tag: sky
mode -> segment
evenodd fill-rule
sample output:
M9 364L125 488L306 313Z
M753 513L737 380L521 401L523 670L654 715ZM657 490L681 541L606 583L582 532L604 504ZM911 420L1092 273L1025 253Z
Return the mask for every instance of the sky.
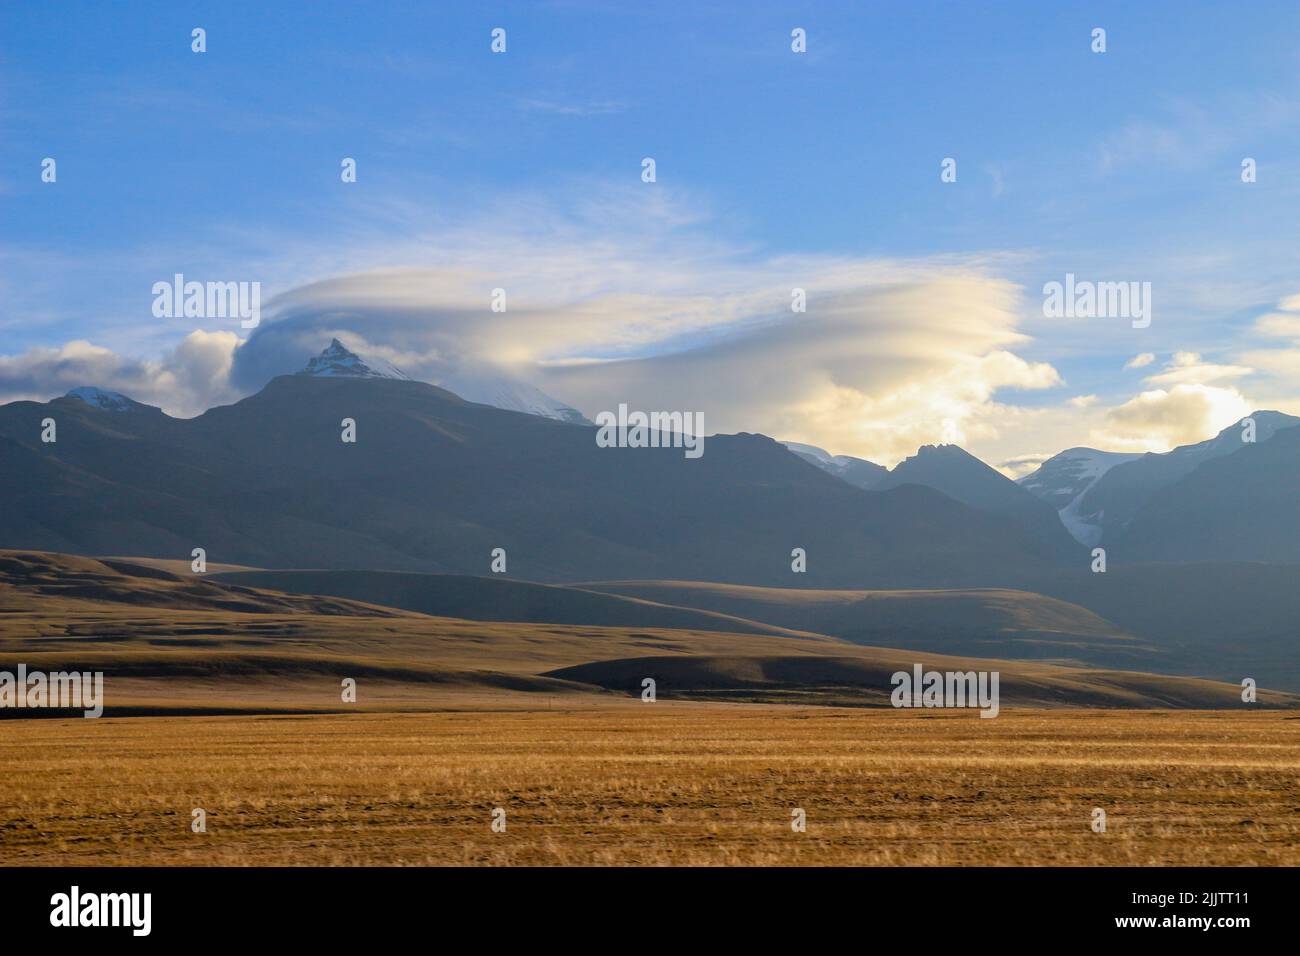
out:
M702 412L707 432L755 431L893 465L925 443L956 442L1012 476L1071 445L1152 452L1208 437L1258 407L1300 412L1300 5L1197 3L408 3L375 10L347 3L52 3L0 4L0 401L51 398L79 385L102 385L186 417L249 394L326 346L331 335L431 382L496 377L528 382L589 415L615 407ZM254 330L223 316L157 317L153 285L179 273L188 280L261 283L262 318ZM1044 284L1077 281L1150 283L1150 324L1121 315L1045 315ZM340 176L344 158L356 160L356 182ZM505 312L491 310L493 289L505 289ZM505 30L505 52L492 52L492 30ZM192 50L194 28L205 30L206 51ZM793 51L792 30L804 30L806 52Z

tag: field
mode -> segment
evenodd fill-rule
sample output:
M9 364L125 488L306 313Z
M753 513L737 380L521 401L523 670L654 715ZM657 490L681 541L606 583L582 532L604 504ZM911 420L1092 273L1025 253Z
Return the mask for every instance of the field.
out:
M14 720L0 722L0 764L24 770L0 777L0 864L394 864L1109 865L1300 865L1300 718L1281 712L1007 710L991 721L966 713L668 702L598 702L578 697L547 711ZM207 811L207 833L191 832L191 810ZM1106 833L1090 829L1095 806L1108 813ZM807 832L791 831L793 808L806 810ZM506 809L506 832L492 832L492 810Z
M1111 646L1126 665L1135 646L1077 609L1006 592L824 593L706 587L651 596L677 601L706 589L714 605L701 608L583 590L451 576L368 574L338 582L320 572L274 572L285 592L185 574L161 565L0 550L0 669L103 671L105 717L91 721L13 707L0 716L0 864L281 865L563 865L1300 864L1300 696L1269 689L1243 704L1239 684L1085 664L1080 659ZM937 670L1000 673L1000 716L981 720L974 710L893 710L891 674L916 664ZM875 620L897 635L919 614L953 641L949 653L861 644L804 628ZM983 658L954 652L993 647L1050 660ZM866 617L799 618L811 606ZM638 699L646 676L656 680L657 702ZM206 833L190 829L195 808L206 811ZM1092 831L1094 807L1107 813L1106 832ZM806 833L790 828L795 809L806 812ZM357 681L355 703L340 694L347 678ZM505 810L505 832L491 829L495 808ZM973 622L969 641L957 639L961 621Z

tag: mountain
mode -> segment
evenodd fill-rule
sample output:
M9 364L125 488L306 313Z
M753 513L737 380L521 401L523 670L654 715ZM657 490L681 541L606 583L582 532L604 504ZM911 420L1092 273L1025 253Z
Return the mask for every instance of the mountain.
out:
M1078 499L1077 510L1082 519L1099 527L1099 541L1106 546L1115 541L1143 507L1166 489L1207 462L1259 446L1279 430L1300 425L1300 418L1269 410L1260 410L1249 416L1256 424L1256 442L1252 444L1243 441L1243 429L1240 423L1228 426L1213 438L1193 445L1182 446L1163 454L1148 454L1111 468Z
M1078 551L1053 508L1037 500L1029 492L956 445L922 446L915 455L900 463L892 470L865 460L848 456L835 456L818 447L794 442L784 442L785 447L798 457L849 484L864 490L882 491L910 484L931 488L963 504L1013 522L1058 557L1065 558Z
M1112 467L1142 457L1137 453L1107 452L1085 447L1074 447L1066 450L1046 460L1034 472L1016 480L1019 485L1050 504L1059 511L1067 506L1089 488Z
M1209 459L1147 499L1127 524L1105 539L1120 561L1245 561L1300 564L1300 492L1295 484L1300 473L1300 426L1274 430L1269 438L1244 445L1232 453Z
M478 369L472 372L461 369L442 376L437 385L469 401L567 422L591 424L580 412L526 383L500 372ZM317 377L378 378L411 380L404 372L384 360L371 358L364 359L335 339L298 374Z
M934 489L963 504L1010 521L1042 544L1053 553L1063 557L1077 557L1079 547L1066 531L1054 509L999 472L955 445L927 445L892 469L874 488L881 491L912 484Z
M788 449L799 457L821 469L857 487L867 490L874 489L888 474L888 469L866 460L850 456L835 455L815 446L786 441L781 443Z
M1100 539L1101 529L1088 515L1079 514L1083 495L1113 467L1140 458L1140 454L1107 452L1085 447L1075 447L1062 452L1046 461L1034 472L1017 480L1020 486L1057 509L1064 527L1080 542L1091 547Z
M977 511L928 488L911 486L867 493L805 464L768 437L746 434L709 436L701 458L687 459L680 448L601 448L594 428L475 404L426 383L371 376L301 374L276 377L258 394L191 419L109 412L74 399L0 406L0 546L78 553L184 558L202 546L209 561L273 568L376 569L485 574L495 547L507 550L509 576L548 582L616 577L681 578L804 586L995 585L1014 572L1058 563L1059 554L1011 521ZM48 415L58 421L57 443L40 442L40 420ZM791 573L791 551L806 549L807 573ZM343 418L356 421L356 443L340 441Z
M502 372L478 369L471 371L462 368L441 376L436 384L470 401L505 409L576 424L592 424L581 412L529 384Z
M333 338L328 346L318 355L310 359L306 367L298 374L319 377L382 378L401 380L409 380L407 376L389 363L378 360L364 361L355 353L344 346L337 338Z
M149 411L160 413L160 409L137 402L120 393L92 386L81 386L73 389L66 393L65 398L78 400L92 407L112 412Z

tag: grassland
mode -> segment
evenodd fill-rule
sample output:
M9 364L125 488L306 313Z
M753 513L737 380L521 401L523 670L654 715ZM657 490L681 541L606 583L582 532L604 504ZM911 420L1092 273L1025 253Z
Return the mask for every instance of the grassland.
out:
M1282 712L1006 711L994 721L968 714L679 703L585 703L555 711L4 721L0 729L0 864L471 864L914 865L947 864L1199 865L1300 864L1300 719ZM1107 833L1090 830L1093 807L1107 810ZM191 832L191 810L206 809L208 832ZM807 833L791 832L791 809L807 812ZM507 810L505 833L489 828L495 806Z
M349 597L279 592L176 573L170 566L0 550L0 668L104 671L106 717L91 721L12 707L0 713L0 865L332 865L336 864L561 865L1300 864L1300 696L1262 689L1258 704L1242 704L1237 684L1033 660L999 660L863 645L770 624L728 633L717 615L656 605L651 620L691 626L611 625L626 608L602 595L578 595L556 612L594 615L588 624L456 619ZM887 706L892 672L915 664L939 670L998 670L1002 713L990 721L971 711L897 711ZM1040 614L1033 625L1077 635L1074 618L1053 624ZM658 702L637 699L645 675L657 680ZM358 700L344 704L339 682L356 677ZM1107 833L1090 829L1096 806L1108 813ZM207 833L190 830L195 807L207 812ZM794 808L807 812L807 832L790 830ZM533 607L536 591L520 588L515 608ZM507 811L505 833L490 829L497 806ZM460 598L489 593L477 584Z

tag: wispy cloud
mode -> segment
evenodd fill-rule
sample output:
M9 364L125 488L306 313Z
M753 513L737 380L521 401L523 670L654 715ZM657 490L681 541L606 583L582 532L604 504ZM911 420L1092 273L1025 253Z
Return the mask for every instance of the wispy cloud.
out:
M557 98L526 98L518 101L517 108L526 111L578 117L603 116L620 113L627 109L626 103L614 100L568 101Z

